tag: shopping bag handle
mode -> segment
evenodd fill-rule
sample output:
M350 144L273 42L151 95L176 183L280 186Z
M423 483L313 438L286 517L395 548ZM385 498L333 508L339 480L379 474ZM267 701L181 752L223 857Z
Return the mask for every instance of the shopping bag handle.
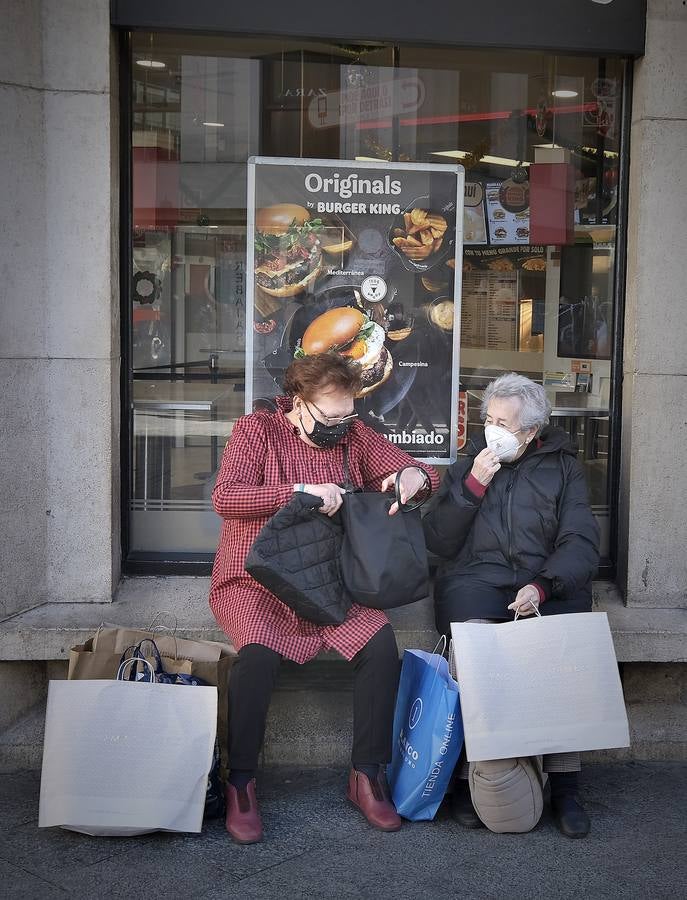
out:
M532 601L528 601L534 610L536 616L541 617L541 613L540 613L538 608ZM517 621L520 616L519 610L515 611L514 621Z
M425 481L425 486L419 490L427 490L431 485L429 478L426 472L418 466L413 465L404 467L397 471L394 487L396 499L398 506L399 512L409 512L420 508L425 503L430 494L426 494L425 497L418 501L414 501L412 497L404 503L401 500L401 493L400 486L401 478L404 472L409 469L415 469L419 471L424 475Z
M395 499L398 504L398 510L401 512L409 512L420 508L426 501L429 497L429 491L422 500L413 502L413 497L402 504L400 497L400 482L403 472L407 469L415 468L425 476L425 484L424 489L428 491L431 487L431 483L426 471L417 465L410 465L400 468L396 474L394 489ZM349 459L349 450L347 442L343 447L343 467L344 479L343 486L347 492L356 492L360 489L353 484L350 478Z
M439 658L434 668L434 675L430 687L430 691L432 690L438 674L440 666L440 661L444 656L447 646L447 638L444 633L436 644L432 653L433 656L438 656ZM451 658L453 643L452 639L448 644L449 657L448 662L449 674L457 683L457 678L455 678L451 669ZM437 652L441 646L441 653Z
M155 614L152 619L147 630L152 633L157 629L171 632L172 636L176 634L178 626L178 620L176 615L172 612L170 610L162 609ZM158 624L158 620L164 615L168 615L174 622L173 628L163 624Z
M454 643L452 639L449 643L448 652L448 662L449 674L458 685L458 677L457 666L454 653Z
M124 681L124 671L128 665L141 663L145 666L149 667L151 675L151 683L155 683L155 672L153 666L147 659L139 657L131 657L121 662L117 672L116 680L120 681Z
M439 649L441 644L441 651L439 655L443 656L446 650L447 639L445 634L442 634L439 640L436 644L432 652L433 655L436 655Z

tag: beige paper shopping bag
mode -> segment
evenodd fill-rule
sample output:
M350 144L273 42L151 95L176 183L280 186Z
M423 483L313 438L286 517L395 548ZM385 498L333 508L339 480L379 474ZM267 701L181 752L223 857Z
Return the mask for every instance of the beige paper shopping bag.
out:
M93 639L89 638L85 643L71 648L69 662L68 679L72 680L107 679L115 679L124 653L114 653L107 650L96 651L93 646ZM194 675L192 669L192 661L185 659L178 659L162 656L161 659L164 670L169 673Z

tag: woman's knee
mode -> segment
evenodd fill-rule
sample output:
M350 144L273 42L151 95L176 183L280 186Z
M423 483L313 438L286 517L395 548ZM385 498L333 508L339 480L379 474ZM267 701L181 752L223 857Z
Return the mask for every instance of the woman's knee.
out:
M276 676L281 660L280 654L268 647L257 643L250 643L243 646L239 651L232 672L232 679L244 676L249 676L253 673L258 672L263 673L267 671Z
M373 662L378 665L399 666L399 660L398 647L392 626L388 622L375 633L353 659L354 667L366 663Z

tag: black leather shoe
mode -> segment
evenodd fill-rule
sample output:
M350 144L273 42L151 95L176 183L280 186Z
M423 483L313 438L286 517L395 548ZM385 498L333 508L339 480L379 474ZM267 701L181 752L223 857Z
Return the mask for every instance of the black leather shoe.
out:
M486 827L477 814L473 806L469 790L461 789L457 788L452 795L451 810L452 818L463 827L469 829L477 829Z
M590 828L590 819L586 812L574 795L565 795L552 800L552 810L555 822L560 831L569 838L583 838L588 835Z

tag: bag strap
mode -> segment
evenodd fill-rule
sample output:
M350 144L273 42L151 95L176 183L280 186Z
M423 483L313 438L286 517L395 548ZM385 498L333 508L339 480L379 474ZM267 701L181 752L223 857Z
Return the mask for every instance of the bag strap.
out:
M150 644L152 656L155 662L155 673L157 677L165 673L163 667L159 649L155 641L149 638L145 638L135 647L134 656L142 659L146 659L146 654L142 648L145 645Z
M348 492L358 491L358 489L352 482L350 477L349 460L349 449L348 442L345 442L343 446L343 464L344 480L342 487Z
M406 503L402 503L400 497L400 483L403 472L409 469L416 469L423 473L425 480L425 488L429 487L430 483L426 472L419 467L414 465L404 467L397 472L395 483L395 494L398 505L399 511L404 512L409 512L420 508L427 501L428 495L418 502L414 502L412 497Z
M147 659L143 659L136 657L129 657L120 663L116 677L116 680L122 681L127 680L124 676L124 672L127 666L134 664L136 667L139 662L150 669L150 682L155 683L156 680L155 673L151 664Z
M413 503L411 498L407 503L402 503L400 497L400 482L403 472L409 469L416 469L423 473L426 487L430 486L429 479L425 470L418 466L410 465L402 468L397 472L395 482L395 498L398 504L399 511L406 512L418 509L425 503L428 497L423 498L421 501ZM346 491L355 492L359 490L352 482L350 477L349 458L349 451L348 442L343 445L343 462L344 482L342 486Z

